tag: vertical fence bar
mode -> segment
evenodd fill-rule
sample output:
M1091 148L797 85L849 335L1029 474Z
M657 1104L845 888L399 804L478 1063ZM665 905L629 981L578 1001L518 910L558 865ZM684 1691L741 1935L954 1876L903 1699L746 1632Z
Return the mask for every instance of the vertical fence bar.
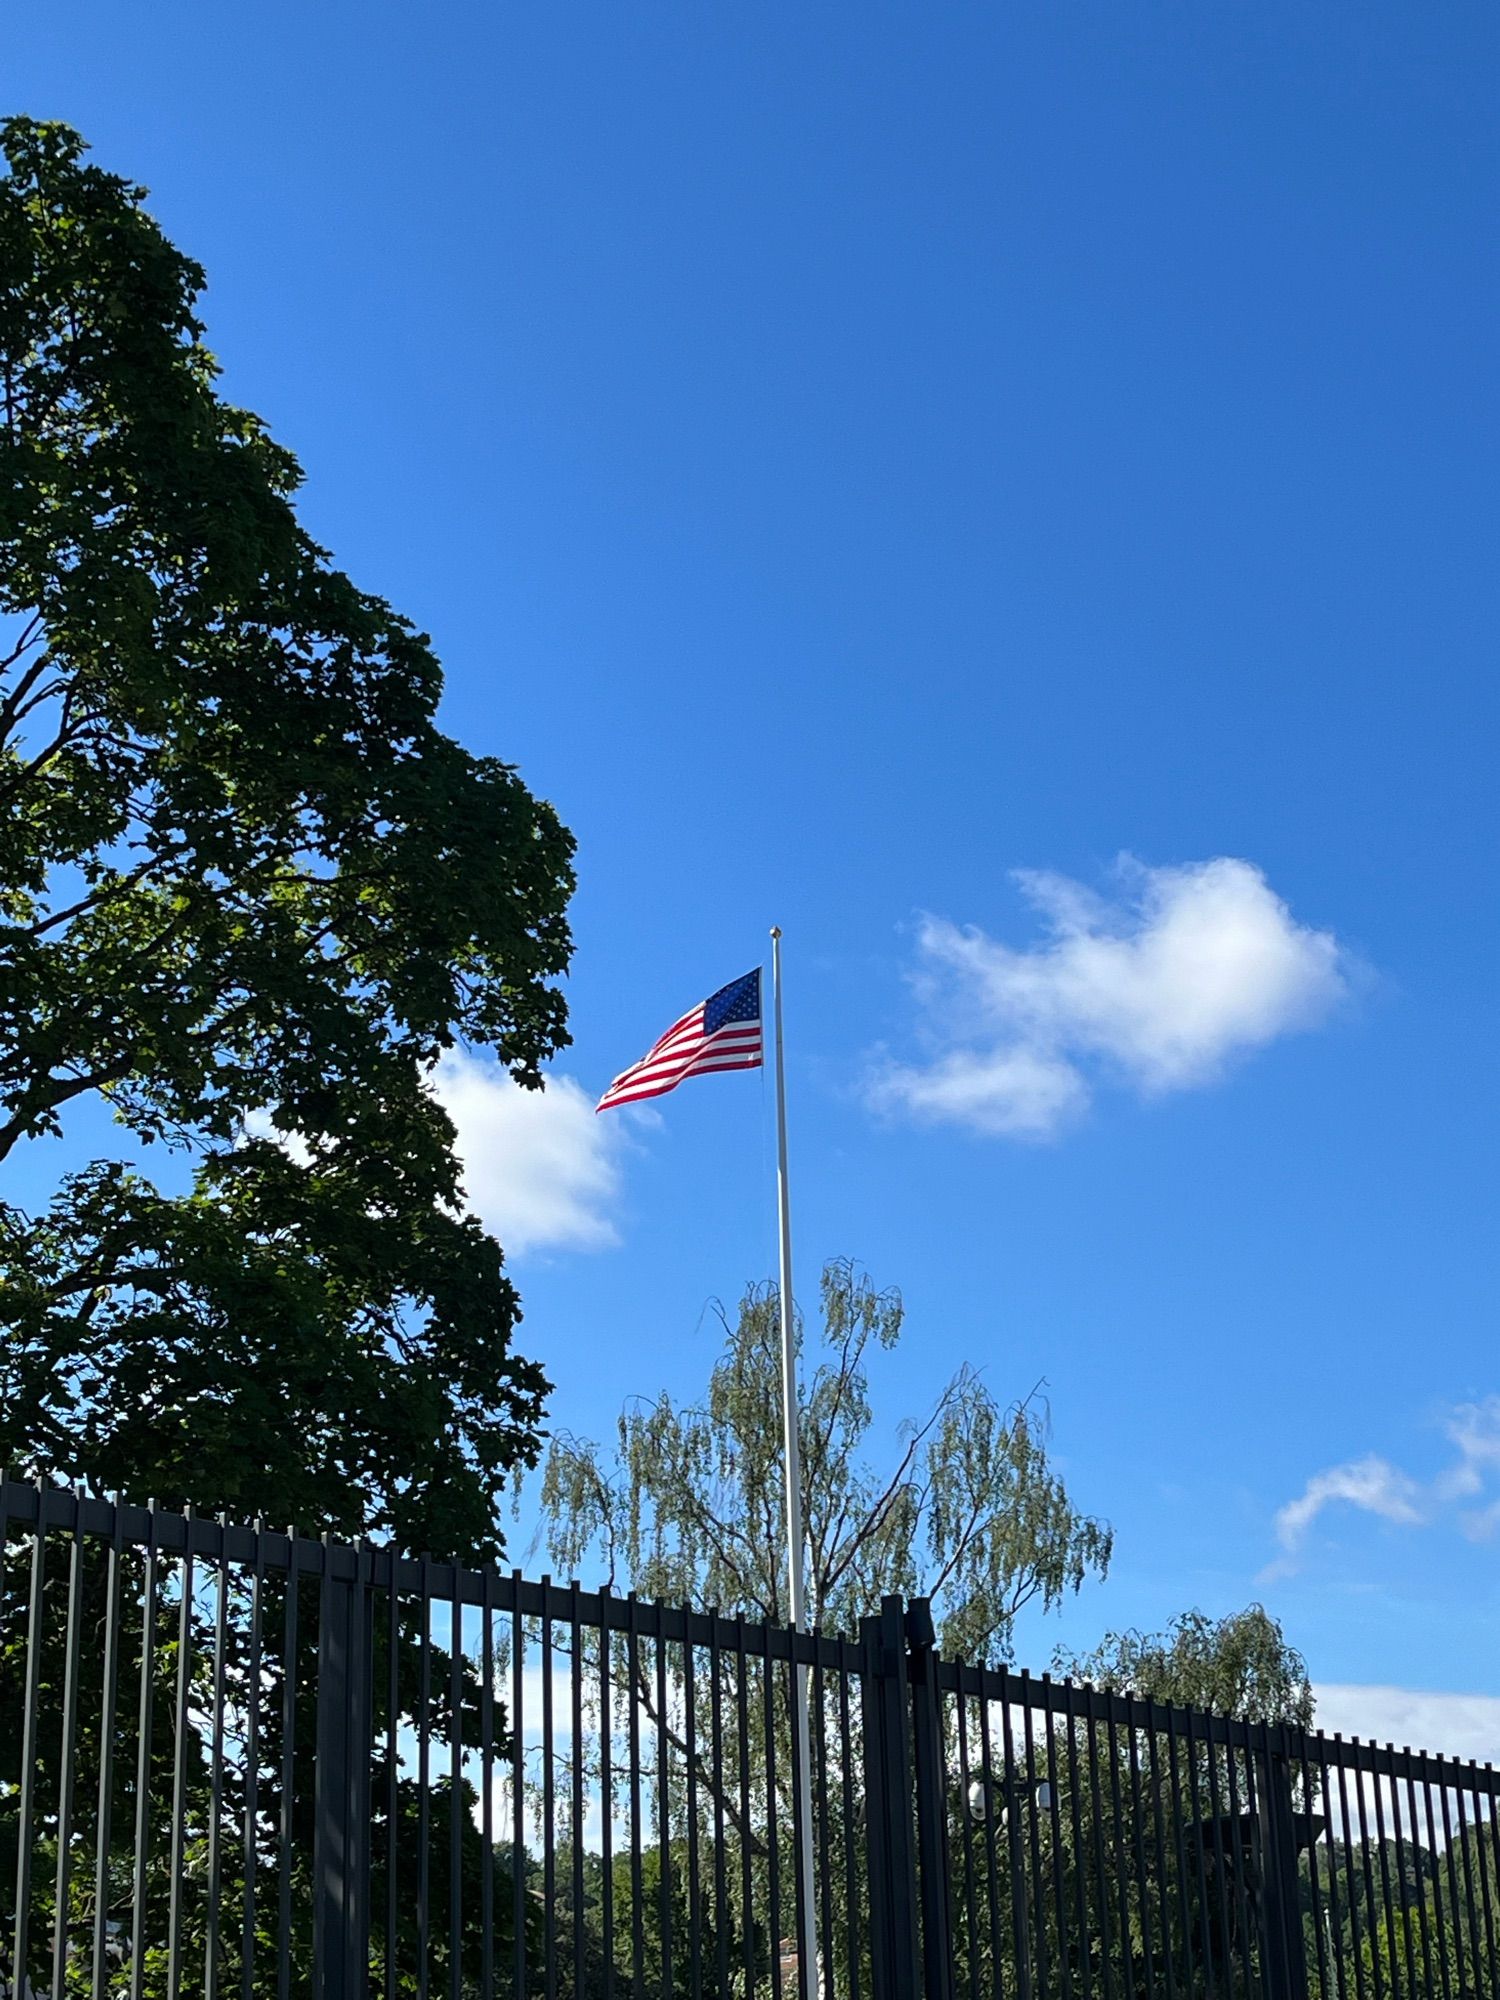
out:
M637 1594L630 1592L627 1601L626 1659L629 1696L628 1717L628 1749L631 1909L631 1954L633 1993L640 2000L645 1991L643 1902L641 1772L639 1712L640 1665Z
M735 1696L738 1737L737 1745L742 1946L745 1964L745 1995L753 1995L756 1985L755 1958L754 1880L751 1827L750 1744L747 1635L744 1617L738 1614L735 1621Z
M1030 1890L1036 1955L1035 1966L1038 1993L1049 1995L1051 1991L1050 1966L1052 1955L1049 1946L1046 1897L1046 1876L1042 1858L1041 1815L1043 1809L1038 1790L1037 1759L1030 1676L1022 1674L1023 1730L1026 1765L1024 1832L1018 1827L1018 1836L1029 1858ZM1013 1811L1020 1813L1020 1801L1013 1801Z
M257 1516L254 1525L254 1554L251 1574L245 1704L245 1729L242 1844L244 1877L242 1893L241 1956L241 2000L253 2000L256 1937L256 1879L259 1857L258 1835L260 1731L263 1661L263 1598L265 1565L264 1522Z
M1327 1915L1321 1892L1318 1850L1321 1837L1314 1808L1322 1797L1321 1788L1313 1783L1306 1730L1298 1730L1298 1739L1303 1808L1307 1818L1307 1835L1308 1873L1312 1907L1313 1928L1318 1977L1319 2000L1330 2000L1329 1983L1329 1961L1325 1943ZM1331 1828L1331 1813L1325 1813L1324 1817Z
M21 1775L18 1805L17 1860L12 1960L13 1984L18 1995L29 1978L31 1887L36 1809L36 1783L40 1765L38 1741L44 1624L45 1555L44 1482L37 1480L37 1515L34 1533L27 1617L27 1660L23 1693Z
M144 1988L146 1941L146 1881L150 1836L149 1808L154 1705L158 1525L155 1499L149 1499L145 1558L143 1569L143 1620L139 1672L131 1917L131 2000L141 2000Z
M1480 1927L1473 1897L1473 1873L1471 1865L1471 1824L1466 1817L1464 1788L1457 1788L1455 1794L1458 1809L1460 1858L1465 1904L1473 1961L1476 1966L1481 1965L1483 1950ZM1477 1816L1477 1793L1475 1803Z
M1117 2000L1109 1875L1111 1871L1106 1851L1108 1847L1099 1773L1099 1732L1096 1715L1098 1698L1091 1686L1083 1690L1089 1790L1093 1833L1092 1842L1096 1854L1099 1896L1098 1919L1104 1990L1108 2000Z
M1183 1992L1189 1996L1194 1993L1193 1956L1192 1874L1184 1834L1184 1817L1178 1744L1177 1711L1168 1702L1164 1707L1168 1781L1174 1857L1177 1865L1176 1871L1183 1957Z
M543 1967L545 2000L556 2000L557 1987L556 1908L555 1796L552 1578L545 1574L541 1581L542 1609L540 1634L542 1799L541 1812L543 1887Z
M760 1632L761 1682L761 1724L764 1758L763 1771L766 1806L766 1836L768 1859L769 1942L771 1953L771 1990L775 2000L783 2000L784 1984L782 1962L783 1923L782 1918L776 1741L776 1683L771 1648L771 1626L763 1625Z
M60 1751L52 1963L52 1991L60 1998L64 1991L68 1954L68 1916L75 1795L84 1559L81 1486L74 1491L73 1530L69 1561L65 1639L62 1730Z
M1390 1984L1393 1993L1400 1993L1400 1983L1397 1971L1397 1928L1390 1874L1390 1859L1386 1834L1383 1790L1379 1775L1372 1773L1372 1789L1377 1835L1377 1856L1379 1867L1382 1903L1384 1908L1386 1949ZM1379 1746L1372 1743L1368 1746L1373 1756Z
M192 1734L189 1714L194 1584L194 1560L191 1541L195 1512L191 1506L186 1510L187 1538L181 1566L181 1597L179 1606L174 1723L173 1808L170 1834L167 1986L168 2000L177 2000L181 1985L185 1847L187 1828L187 1780L189 1748Z
M1056 1924L1056 1956L1063 2000L1071 2000L1074 1973L1073 1956L1068 1937L1067 1885L1064 1870L1065 1846L1062 1813L1062 1792L1057 1751L1056 1711L1053 1705L1054 1689L1050 1674L1044 1673L1039 1680L1046 1704L1043 1713L1048 1825L1051 1837L1053 1908ZM1082 1861L1075 1848L1075 1872L1081 1872ZM1086 1953L1086 1938L1080 1942Z
M917 1856L913 1822L914 1774L907 1638L901 1598L891 1595L882 1600L875 1659L881 1740L881 1782L886 1870L880 1893L889 1906L891 1958L894 1987L892 2000L920 1993Z
M978 1721L980 1756L980 1783L983 1808L980 1829L985 1855L985 1876L992 1993L1002 1992L1003 1947L998 1859L997 1795L994 1769L988 1674L982 1670L979 1677ZM970 1801L967 1791L960 1803L960 1815L969 1813ZM977 1940L971 1939L969 1948L976 1949ZM1019 1967L1018 1950L1014 1957Z
M401 1631L400 1627L399 1548L393 1541L388 1548L389 1578L386 1605L386 1730L385 1735L386 1781L386 1886L384 1936L384 2000L394 2000L398 1990L398 1890L400 1795L399 1762L399 1724L401 1709Z
M614 2000L615 1967L613 1855L614 1779L611 1767L611 1733L614 1691L611 1667L611 1597L607 1588L600 1591L600 1732L601 1834L601 1913L605 2000Z
M1157 2000L1156 1953L1151 1911L1151 1883L1146 1865L1142 1781L1139 1756L1139 1731L1131 1720L1126 1726L1126 1747L1131 1835L1143 1962L1145 2000ZM1117 1748L1112 1744L1112 1760L1117 1759ZM1129 1930L1127 1924L1125 1932L1128 1949Z
M723 1668L720 1613L715 1608L709 1612L710 1626L708 1653L710 1753L713 1853L713 1905L715 1913L715 1993L721 1996L728 1992L731 1913L729 1905L726 1836L724 1757Z
M863 1830L865 1818L856 1816L854 1784L854 1746L850 1691L851 1672L841 1663L837 1679L839 1720L841 1809L843 1825L845 1925L846 1932L844 1966L848 2000L861 2000L861 1973L863 1953L860 1919L859 1875L855 1829Z
M123 1560L119 1493L112 1495L112 1520L106 1567L103 1674L101 1694L100 1755L96 1827L91 1969L91 1988L96 2000L102 2000L108 1986L108 1922L114 1774L114 1741L118 1703L124 1611L122 1582ZM0 1520L0 1559L3 1559L3 1520Z
M1350 1927L1350 1957L1354 1962L1354 1995L1357 2000L1364 2000L1364 1953L1362 1949L1362 1929L1368 1920L1368 1903L1364 1919L1360 1914L1360 1885L1354 1855L1354 1829L1348 1808L1348 1769L1342 1758L1338 1758L1338 1817L1344 1829L1344 1884L1348 1898L1348 1923ZM1376 1981L1376 1997L1381 1992Z
M1219 1918L1219 1952L1226 1991L1232 1990L1234 1929L1231 1922L1228 1871L1224 1838L1225 1818L1213 1732L1213 1719L1205 1714L1202 1720L1205 1763L1208 1782L1208 1830L1213 1847L1215 1892Z
M1490 1851L1494 1844L1495 1808L1494 1774L1488 1762L1484 1767L1486 1785L1482 1795L1479 1788L1479 1766L1471 1761L1469 1768L1474 1774L1478 1867L1481 1884L1487 1962L1491 1983L1500 1978L1500 1961L1497 1961L1495 1928L1496 1920L1495 1901L1491 1886L1489 1865ZM1489 1802L1488 1817L1482 1810L1481 1797ZM1500 1874L1500 1854L1494 1857ZM1496 1881L1496 1890L1500 1892L1500 1881Z
M1418 1991L1412 1935L1411 1906L1408 1889L1405 1844L1402 1837L1402 1809L1399 1785L1394 1775L1389 1779L1392 1826L1391 1843L1393 1847L1397 1893L1398 1924L1406 1970L1408 1994L1416 1995ZM1389 1743L1385 1746L1388 1757L1395 1759L1394 1746Z
M1256 1990L1256 1946L1260 1945L1260 1981L1272 1984L1267 1962L1264 1884L1257 1900L1255 1876L1257 1865L1256 1839L1259 1832L1256 1788L1249 1749L1244 1748L1245 1798L1241 1799L1239 1764L1231 1734L1226 1738L1225 1761L1228 1811L1227 1828L1232 1859L1232 1920L1238 1936L1246 1992Z
M1413 1856L1413 1867L1417 1877L1417 1914L1423 1976L1423 1992L1435 2000L1437 1988L1433 1979L1428 1920L1428 1901L1423 1885L1422 1847L1414 1782L1409 1764L1406 1783L1410 1840Z
M1009 1673L1001 1672L1001 1720L1004 1779L1004 1822L1009 1869L1013 1943L1019 2000L1033 2000L1033 1971L1029 1895L1026 1868L1026 1825L1023 1821L1015 1780L1015 1748ZM1028 1765L1030 1760L1030 1707L1023 1711L1026 1734ZM1025 1820L1035 1827L1035 1810L1027 1812Z
M1156 1866L1157 1905L1162 1946L1163 1970L1167 2000L1177 2000L1177 1988L1171 1893L1167 1884L1171 1857L1167 1842L1162 1805L1161 1759L1158 1744L1159 1727L1155 1699L1147 1697L1145 1702L1146 1722L1147 1774L1151 1803L1151 1827ZM1180 1829L1173 1814L1178 1856L1177 1879L1180 1889L1183 1873L1180 1855Z
M326 1533L323 1539L318 1633L313 1873L313 1983L320 2000L363 2000L368 1981L369 1765L372 1730L372 1656L367 1547L339 1550ZM344 1559L352 1554L351 1575L343 1575Z
M494 1796L495 1768L494 1685L496 1669L494 1631L496 1609L495 1570L488 1562L482 1574L481 1616L479 1745L482 1792L481 1807L481 2000L494 2000L495 1860Z
M657 1831L658 1845L658 1898L661 1956L661 1991L665 1996L673 1993L673 1948L670 1790L670 1743L668 1717L669 1685L667 1667L667 1644L658 1608L658 1624L655 1638Z
M572 1890L573 2000L583 2000L585 1977L584 1876L583 1858L585 1801L584 1786L583 1630L580 1611L580 1587L576 1578L572 1580L570 1609L571 1699Z
M456 1563L451 1570L449 1705L450 1714L449 1805L449 1866L448 1951L450 2000L461 2000L463 1969L463 1908L462 1897L463 1855L463 1734L465 1653L459 1572Z
M1081 1994L1090 2000L1093 1993L1093 1955L1089 1908L1089 1871L1083 1827L1083 1787L1080 1780L1075 1711L1075 1685L1070 1676L1062 1682L1067 1778L1066 1790L1072 1838L1072 1883L1075 1901L1077 1962L1075 1967ZM1100 1858L1096 1853L1095 1864L1100 1866Z
M512 1680L511 1727L513 1989L512 2000L523 2000L527 1992L525 1919L526 1899L524 1708L523 1695L524 1653L524 1622L522 1614L522 1580L520 1570L515 1570L511 1578L513 1597L511 1629Z
M1458 1890L1459 1864L1454 1847L1446 1763L1438 1790L1438 1801L1442 1830L1443 1871L1447 1876L1449 1911L1458 1991L1461 1996L1465 1991L1465 1961L1463 1947L1463 1922ZM1440 1908L1442 1892L1440 1875L1435 1898Z
M1319 1793L1324 1803L1328 1824L1329 1844L1328 1867L1329 1895L1328 1899L1329 1953L1335 1972L1333 2000L1348 2000L1344 1947L1344 1931L1339 1891L1338 1857L1333 1835L1334 1821L1334 1799L1327 1758L1327 1741L1320 1736L1318 1761ZM1346 1837L1344 1849L1345 1859L1344 1887L1346 1900L1351 1900L1348 1867L1348 1846ZM1347 1813L1343 1816L1347 1835Z
M961 1888L964 1917L964 1942L970 2000L979 2000L980 1971L974 1878L975 1870L974 1846L979 1824L973 1820L968 1810L971 1783L967 1719L967 1702L960 1668L957 1692L954 1697L960 1817ZM951 1977L956 1981L956 1966Z
M1360 1739L1352 1736L1349 1746L1354 1753L1355 1796L1359 1825L1361 1865L1364 1883L1366 1924L1372 1968L1372 1988L1378 2000L1395 1991L1390 1950L1391 1931L1388 1905L1385 1932L1387 1947L1383 1957L1380 1948L1381 1929L1375 1867L1384 1864L1383 1840L1372 1856L1364 1766L1359 1759Z
M431 1554L423 1552L419 1565L419 1665L418 1710L416 1718L418 1766L417 1992L420 2000L426 2000L430 1989L431 1801L431 1703L432 1699L431 1622L432 1613Z
M1436 1830L1432 1784L1429 1776L1422 1785L1429 1852L1433 1859L1432 1917L1437 1933L1436 1947L1443 2000L1453 2000L1442 1897L1442 1872L1447 1850L1440 1846Z
M1002 1873L1001 1848L1004 1839L1007 1857L1011 1852L1011 1829L1008 1808L1008 1758L1003 1742L997 1745L996 1686L1007 1689L1008 1677L1004 1669L983 1668L980 1673L977 1719L981 1795L984 1802L982 1831L991 1993L1017 1999L1024 1979L1022 1940L1016 1925L1017 1913L1008 1869ZM1008 1693L998 1701L1002 1715L1008 1703ZM960 1811L967 1810L968 1800L961 1802ZM1007 1937L1009 1954L1007 1978Z
M702 2000L702 1970L701 1901L699 1874L699 1828L696 1664L690 1631L686 1631L683 1644L684 1735L687 1895L688 1899L690 2000Z
M1193 1710L1169 1710L1174 1720L1180 1715L1184 1725L1183 1744L1188 1783L1188 1797L1195 1816L1192 1825L1192 1843L1199 1896L1197 1933L1205 1979L1210 1992L1216 1987L1208 1881L1208 1868L1202 1816L1204 1801L1199 1793L1193 1725Z
M210 1772L204 1986L205 2000L217 2000L220 1969L220 1883L222 1860L222 1825L224 1774L225 1660L228 1638L229 1567L225 1547L227 1517L221 1514L219 1521L220 1548L215 1569L216 1584L214 1650L211 1672L209 1761Z
M1278 1727L1279 1742L1273 1746L1267 1730L1268 1811L1273 1831L1274 1846L1271 1874L1274 1883L1285 1955L1285 1992L1288 2000L1308 2000L1309 1988L1305 1939L1301 1919L1295 1806L1288 1732L1283 1724Z
M292 1889L295 1815L297 1684L300 1612L300 1550L295 1523L286 1529L289 1547L282 1636L282 1701L281 1790L278 1859L277 2000L288 2000L291 1981Z

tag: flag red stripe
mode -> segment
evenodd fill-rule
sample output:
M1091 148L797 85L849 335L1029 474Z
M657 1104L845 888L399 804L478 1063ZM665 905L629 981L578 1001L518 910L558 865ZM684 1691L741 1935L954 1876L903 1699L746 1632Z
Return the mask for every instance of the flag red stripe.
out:
M762 1019L730 1019L711 1032L705 1028L708 1000L685 1013L664 1033L641 1060L616 1076L599 1101L598 1110L666 1094L691 1075L763 1066L764 1058Z
M601 1100L598 1109L600 1110L669 1093L684 1077L679 1077L619 1090L612 1087ZM724 1061L700 1068L696 1066L684 1074L709 1073L724 1070L752 1069L763 1066L763 1056L758 1054L731 1061Z
M614 1079L605 1094L607 1099L625 1083L657 1079L676 1074L680 1079L721 1054L736 1055L754 1053L758 1059L763 1051L760 1036L757 1030L750 1034L739 1034L731 1037L722 1033L668 1057L644 1059Z

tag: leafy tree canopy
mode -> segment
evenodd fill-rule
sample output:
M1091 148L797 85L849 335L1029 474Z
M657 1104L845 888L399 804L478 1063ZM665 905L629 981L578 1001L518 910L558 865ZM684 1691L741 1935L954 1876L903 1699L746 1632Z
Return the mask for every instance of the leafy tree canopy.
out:
M13 118L0 133L0 886L0 1160L102 1098L127 1135L111 1156L68 1175L43 1213L0 1209L0 1456L105 1486L354 1532L382 1527L439 1551L494 1546L495 1500L509 1468L533 1453L544 1378L511 1350L518 1305L495 1242L462 1210L453 1129L425 1085L432 1063L457 1039L488 1046L524 1086L566 1038L558 979L570 956L571 837L508 765L471 755L436 726L441 671L426 637L336 569L293 511L299 466L254 416L222 399L195 305L205 276L163 237L136 187L91 165L69 129ZM139 1171L140 1148L155 1141L187 1150L191 1188L169 1192Z
M1075 1508L1046 1454L1046 1409L1033 1397L1004 1408L977 1372L966 1367L950 1382L925 1420L904 1426L893 1464L879 1469L863 1455L872 1420L867 1364L872 1351L895 1346L904 1328L903 1302L846 1261L834 1261L822 1271L820 1356L801 1376L800 1432L809 1616L832 1630L852 1631L888 1592L932 1596L946 1650L969 1658L1009 1654L1015 1617L1029 1603L1050 1610L1109 1564L1112 1532ZM724 1344L701 1405L677 1405L667 1396L623 1410L613 1451L563 1433L553 1439L545 1461L542 1490L543 1536L552 1560L567 1573L598 1555L611 1579L653 1597L783 1619L786 1602L779 1309L774 1285L748 1289L732 1323L724 1316Z
M1165 1703L1190 1706L1259 1721L1313 1725L1314 1699L1304 1658L1286 1639L1279 1622L1257 1604L1217 1620L1195 1609L1176 1618L1165 1632L1145 1636L1139 1632L1111 1633L1089 1654L1058 1653L1057 1669L1106 1689L1130 1692Z

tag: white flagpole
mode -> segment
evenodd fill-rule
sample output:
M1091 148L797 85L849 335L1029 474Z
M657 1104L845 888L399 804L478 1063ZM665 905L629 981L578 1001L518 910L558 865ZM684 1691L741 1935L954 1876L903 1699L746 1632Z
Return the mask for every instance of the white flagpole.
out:
M802 1505L788 1174L780 927L773 927L773 1000L775 1020L781 1342L788 1569L791 1624L798 1631L805 1630L804 1573L805 1544ZM801 1834L798 1861L802 1923L798 1944L799 1989L804 2000L814 2000L817 1971L808 1677L806 1665L798 1662L794 1669L799 1738L795 1777Z

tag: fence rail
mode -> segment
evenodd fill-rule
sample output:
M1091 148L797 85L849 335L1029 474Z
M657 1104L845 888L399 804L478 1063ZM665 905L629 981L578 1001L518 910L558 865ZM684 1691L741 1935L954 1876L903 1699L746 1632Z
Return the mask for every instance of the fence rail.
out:
M5 1477L0 1490L0 2000L34 1996L437 1996L553 2000L1428 2000L1500 2000L1500 1776L1487 1765L1220 1716L937 1655L926 1605L891 1599L850 1640L378 1549L126 1505ZM794 1780L805 1726L813 1776L810 1826ZM797 1856L811 1844L811 1910Z

